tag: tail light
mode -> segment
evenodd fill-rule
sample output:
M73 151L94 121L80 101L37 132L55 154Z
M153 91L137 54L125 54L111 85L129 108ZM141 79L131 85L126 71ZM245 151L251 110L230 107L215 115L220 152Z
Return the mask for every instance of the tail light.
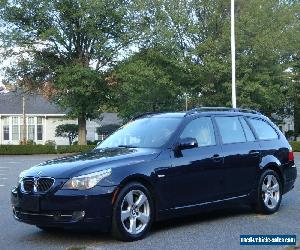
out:
M294 161L294 152L291 150L290 149L288 156L288 160L290 161Z

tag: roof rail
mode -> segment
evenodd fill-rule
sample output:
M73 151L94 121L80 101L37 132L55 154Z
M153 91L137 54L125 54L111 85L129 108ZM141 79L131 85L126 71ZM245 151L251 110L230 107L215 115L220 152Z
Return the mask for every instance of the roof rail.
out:
M197 113L203 112L216 111L223 111L236 112L240 112L256 114L262 114L259 112L254 110L242 108L237 108L219 107L196 107L186 112L185 116L191 115Z

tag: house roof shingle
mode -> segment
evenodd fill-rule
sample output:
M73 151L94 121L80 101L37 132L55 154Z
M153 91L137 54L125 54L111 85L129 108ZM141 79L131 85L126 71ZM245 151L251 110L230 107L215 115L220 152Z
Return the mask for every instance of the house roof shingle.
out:
M41 114L45 115L50 114L65 114L66 112L61 109L56 105L52 103L51 103L42 96L40 95L35 95L25 94L25 112L28 114ZM22 99L23 95L21 91L13 91L15 92L11 92L4 94L0 94L0 113L1 115L8 114L22 114Z

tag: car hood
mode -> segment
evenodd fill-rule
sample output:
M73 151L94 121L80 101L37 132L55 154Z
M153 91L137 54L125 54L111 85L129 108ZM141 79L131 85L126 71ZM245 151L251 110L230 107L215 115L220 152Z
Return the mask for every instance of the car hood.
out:
M157 149L135 148L113 148L111 149L95 149L89 152L85 153L78 154L70 156L47 161L32 167L30 169L23 171L20 175L20 177L31 176L47 176L57 178L69 178L78 175L84 174L90 172L99 171L108 167L112 168L115 167L119 167L123 165L128 165L150 160L156 158L162 150Z

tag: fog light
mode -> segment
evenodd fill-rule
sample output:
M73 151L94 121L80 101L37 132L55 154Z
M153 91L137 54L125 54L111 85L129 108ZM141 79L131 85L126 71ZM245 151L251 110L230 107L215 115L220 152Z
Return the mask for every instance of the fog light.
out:
M78 221L79 220L83 219L85 215L85 211L74 211L72 215L72 220Z

